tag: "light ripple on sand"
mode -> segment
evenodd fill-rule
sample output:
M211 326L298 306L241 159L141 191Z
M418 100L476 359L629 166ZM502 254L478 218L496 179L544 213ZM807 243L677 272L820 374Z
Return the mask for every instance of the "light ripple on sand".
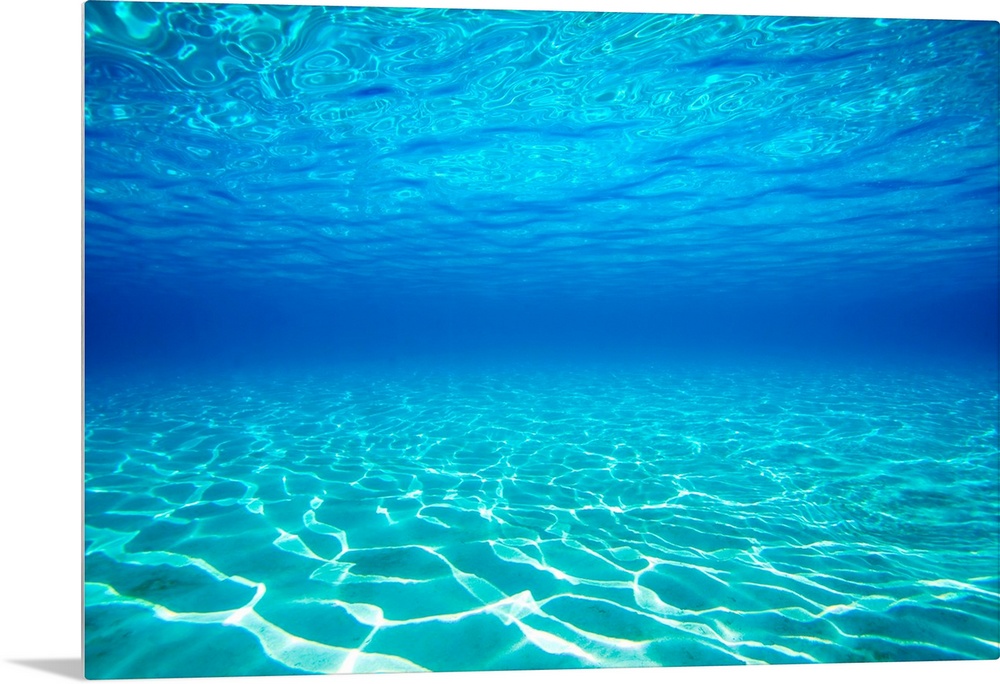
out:
M170 391L122 387L104 400L135 411L115 413L87 409L88 566L103 573L88 584L88 606L143 606L154 620L227 624L253 634L269 659L300 670L323 672L421 669L420 658L368 652L374 644L393 649L394 630L414 625L459 624L488 615L515 629L522 639L497 641L512 654L547 653L549 666L672 664L677 644L696 662L769 662L879 659L881 653L995 658L996 566L995 503L980 484L996 477L997 445L975 436L994 435L996 399L957 376L878 386L803 374L793 384L770 377L727 375L617 375L614 384L582 373L548 378L482 374L454 385L449 376L395 376L377 384L360 377L237 386L232 392L188 383ZM201 613L178 611L116 590L115 563L156 567L167 582L172 568L194 568L212 578L254 588L254 598L239 608ZM274 623L260 616L291 600L345 611L369 635L347 647L332 627L306 640L288 612L276 611ZM253 547L242 548L238 574L218 571L217 535L230 528L252 531L279 555L269 562ZM902 607L920 611L940 630L949 619L959 626L946 647L874 618ZM637 640L600 632L601 606L614 606ZM965 516L937 508L946 500L963 500ZM898 470L906 491L878 483ZM942 396L961 395L965 409L957 415ZM559 618L544 608L559 598L567 603ZM248 398L235 409L227 403L233 394ZM159 406L156 419L138 407Z

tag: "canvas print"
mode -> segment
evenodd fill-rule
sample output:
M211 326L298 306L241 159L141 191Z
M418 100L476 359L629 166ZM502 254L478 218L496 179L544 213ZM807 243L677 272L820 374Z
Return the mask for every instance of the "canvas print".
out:
M998 658L998 23L974 21L91 1L85 4L85 666L88 679L116 678L986 659Z

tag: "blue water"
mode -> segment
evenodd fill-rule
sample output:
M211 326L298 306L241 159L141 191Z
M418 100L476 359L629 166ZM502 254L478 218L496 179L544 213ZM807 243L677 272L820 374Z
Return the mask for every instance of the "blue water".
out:
M85 12L86 671L89 678L998 658L1000 654L998 431L998 24L973 22L87 2Z

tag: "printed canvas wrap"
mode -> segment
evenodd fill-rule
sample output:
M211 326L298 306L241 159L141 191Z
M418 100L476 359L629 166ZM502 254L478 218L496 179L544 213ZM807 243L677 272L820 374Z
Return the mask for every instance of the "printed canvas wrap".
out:
M998 658L998 23L971 21L90 1L85 4L85 668L93 679L294 674L990 659Z

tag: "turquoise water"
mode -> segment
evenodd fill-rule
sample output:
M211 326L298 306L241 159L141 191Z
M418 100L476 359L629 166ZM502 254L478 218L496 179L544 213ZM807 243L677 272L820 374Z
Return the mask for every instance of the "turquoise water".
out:
M998 27L996 23L91 2L85 9L85 666L89 678L970 659L1000 657L1000 484L998 480Z
M997 657L997 398L995 376L864 371L698 368L637 368L630 372L517 369L491 372L362 374L102 387L98 401L88 401L87 539L88 671L108 676L526 668L854 661ZM219 647L233 651L234 661L218 660Z

